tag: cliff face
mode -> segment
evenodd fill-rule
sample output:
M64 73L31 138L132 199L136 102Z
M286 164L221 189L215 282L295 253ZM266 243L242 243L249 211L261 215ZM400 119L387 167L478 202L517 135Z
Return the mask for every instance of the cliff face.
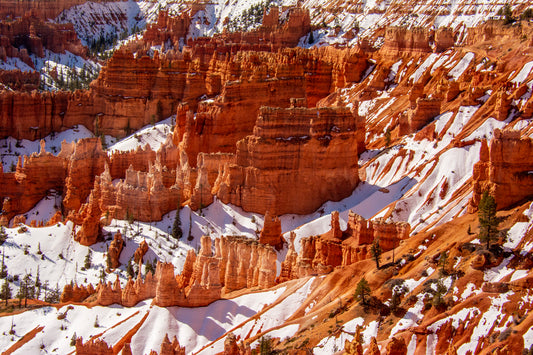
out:
M236 163L225 166L217 195L221 201L241 206L244 210L264 213L269 210L276 214L295 213L305 214L313 211L327 200L338 200L350 194L358 183L357 147L355 119L347 108L327 108L311 109L294 107L287 109L262 107L253 134L237 143Z
M470 202L470 208L473 212L476 210L484 190L487 191L494 197L499 209L508 207L532 195L533 187L533 163L528 159L523 158L533 154L533 139L521 137L518 131L503 131L496 129L493 136L488 145L484 140L480 153L480 161L474 165L473 176L474 193Z
M385 40L380 52L382 52L389 56L395 56L403 52L420 53L428 53L432 51L429 45L429 33L426 29L422 28L409 29L401 27L388 27L385 32Z
M41 141L41 150L38 154L34 153L29 157L19 157L17 167L15 172L6 172L0 171L0 183L3 187L0 193L0 197L3 202L2 215L3 225L7 225L12 217L16 215L27 211L33 207L36 203L46 196L47 191L51 190L62 191L67 172L66 165L66 160L60 156L56 157L44 150L44 141Z
M0 18L4 18L8 17L14 18L22 16L29 13L44 20L48 19L52 19L59 15L63 10L86 2L82 0L51 0L44 2L38 2L30 0L2 0L0 8ZM104 2L107 0L97 0L93 2Z
M63 53L67 50L72 53L84 57L86 53L86 49L81 43L76 33L72 24L59 24L43 21L43 19L36 17L37 12L34 11L12 21L0 21L0 52L9 57L20 57L24 60L21 54L22 48L26 48L28 52L40 57L44 57L44 48L56 53ZM28 64L33 65L30 60Z
M195 166L195 157L200 152L234 152L236 142L252 133L257 114L261 106L290 107L289 99L295 97L306 98L306 105L311 107L334 90L360 79L367 65L366 55L357 48L342 50L337 50L329 47L311 50L295 49L282 49L278 53L260 52L240 52L232 56L213 56L209 63L209 69L206 74L206 86L209 94L221 94L215 99L200 102L197 107L191 104L178 107L176 128L174 134L174 141L186 151L191 160L191 165Z

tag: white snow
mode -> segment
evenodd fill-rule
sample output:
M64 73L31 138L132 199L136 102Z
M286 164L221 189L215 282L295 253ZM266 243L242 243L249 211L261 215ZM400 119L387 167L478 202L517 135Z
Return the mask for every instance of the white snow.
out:
M512 83L520 85L521 84L526 80L530 73L532 68L533 68L533 60L525 64L524 64L524 65L520 71L511 81Z
M152 125L148 125L142 128L134 134L108 147L108 152L127 151L135 150L140 147L145 147L147 144L153 151L157 151L161 146L172 134L172 127L175 120L175 115L174 115Z
M455 66L455 67L447 74L455 80L457 80L469 66L471 61L475 58L475 54L471 52L469 52L465 54L465 55Z
M17 140L11 137L0 139L0 154L1 162L3 166L4 172L8 172L13 171L16 166L19 156L29 156L33 153L39 153L40 149L40 140L29 141L24 139L20 140ZM94 137L92 132L82 125L77 125L76 127L57 133L53 133L43 138L45 142L45 151L57 155L61 149L61 142L64 141L70 143L80 139Z

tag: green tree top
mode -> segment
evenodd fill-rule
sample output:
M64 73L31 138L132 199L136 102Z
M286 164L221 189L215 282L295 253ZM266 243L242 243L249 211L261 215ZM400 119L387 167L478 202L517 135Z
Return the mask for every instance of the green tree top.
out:
M481 241L486 243L487 250L490 246L490 243L498 238L499 234L498 227L502 220L502 218L496 216L497 205L493 196L491 196L486 190L483 194L478 206L479 232L479 237Z

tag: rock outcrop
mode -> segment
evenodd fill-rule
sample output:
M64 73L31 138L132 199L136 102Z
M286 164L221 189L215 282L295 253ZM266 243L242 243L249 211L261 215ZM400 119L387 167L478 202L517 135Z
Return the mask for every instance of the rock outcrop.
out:
M85 355L113 355L113 347L108 345L106 342L98 338L94 339L92 338L88 341L83 344L83 337L78 337L75 344L76 350L76 354Z
M489 142L483 141L480 151L480 161L474 165L473 174L473 180L474 192L470 204L470 210L475 212L484 191L488 191L494 198L499 209L508 207L517 202L527 197L531 197L533 193L533 163L528 159L523 158L533 155L533 139L525 137L521 137L519 132L515 131L503 131L495 129L493 138Z
M297 255L294 246L294 236L291 236L291 244L285 259L282 263L279 281L281 282L314 274L322 274L331 272L335 267L349 265L371 257L370 246L377 239L383 251L387 251L397 247L400 241L409 238L410 226L405 222L387 222L380 218L370 221L350 211L347 229L343 232L340 228L338 211L331 214L331 230L325 234L301 239L301 250Z
M280 219L276 216L273 216L267 211L264 217L264 224L259 237L259 242L262 244L267 244L279 248L283 245L284 241L282 236L281 223Z
M120 264L119 260L120 254L122 251L124 245L124 241L120 232L117 231L112 242L110 244L108 251L109 265L107 266L112 269L117 268Z
M295 213L302 214L310 213L327 200L339 200L349 195L359 182L357 160L358 161L355 118L347 108L318 108L311 109L296 107L287 109L262 107L253 134L237 143L236 164L226 164L218 190L217 196L225 203L232 203L248 211L263 213L270 211L275 214Z
M75 302L82 302L88 297L95 293L94 287L90 284L87 286L83 285L71 284L65 284L64 288L60 297L60 303Z
M245 288L259 287L261 289L269 288L275 285L276 275L276 253L271 246L258 243L244 237L228 236L215 240L216 255L220 258L220 279L225 291L228 292Z

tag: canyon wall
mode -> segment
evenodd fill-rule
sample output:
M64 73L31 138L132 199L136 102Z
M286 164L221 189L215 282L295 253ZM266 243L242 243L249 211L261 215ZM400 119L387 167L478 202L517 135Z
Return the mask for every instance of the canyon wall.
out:
M275 214L295 213L304 214L314 211L325 201L342 199L351 193L359 181L357 147L355 119L348 108L309 108L295 107L286 109L280 108L262 107L252 136L247 137L237 143L236 164L225 164L223 175L217 190L217 197L225 203L232 203L248 211L263 213L269 211Z
M530 198L533 194L533 161L523 158L533 156L533 139L526 137L521 137L519 131L512 131L495 129L493 138L489 142L483 141L480 153L480 161L474 165L473 174L473 186L474 190L470 205L471 212L476 210L482 195L484 191L488 191L494 198L499 209L509 207L525 198Z

